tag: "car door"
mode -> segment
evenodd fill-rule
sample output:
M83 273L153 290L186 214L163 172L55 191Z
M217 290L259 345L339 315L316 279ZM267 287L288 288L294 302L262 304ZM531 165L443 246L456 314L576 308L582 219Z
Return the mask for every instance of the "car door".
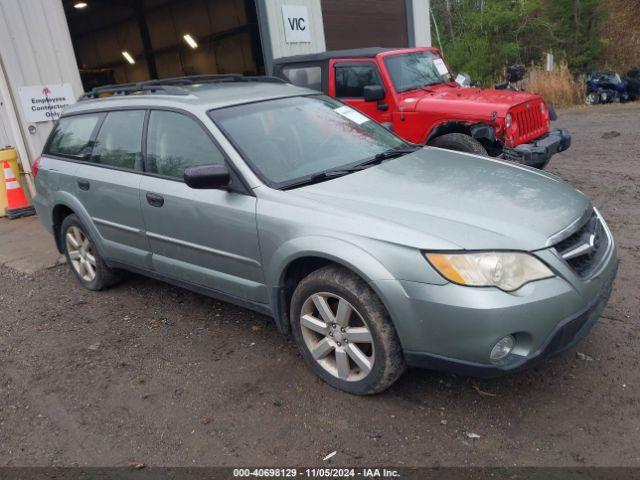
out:
M145 110L120 110L106 113L99 128L90 157L82 163L76 172L76 194L89 214L101 237L100 242L105 257L127 265L142 268L150 268L150 254L148 242L144 234L144 226L140 204L140 195L139 186L142 176L142 136L145 114Z
M267 289L264 284L258 244L256 220L256 198L250 194L218 189L196 190L186 185L183 180L184 170L190 166L213 164L226 164L226 157L200 121L185 113L163 110L153 110L149 113L145 157L146 175L141 182L142 210L152 254L153 269L165 276L191 284L200 285L231 296L262 303L268 303Z
M377 66L372 60L331 60L329 69L334 73L330 77L329 94L348 104L379 122L389 122L391 118L387 100L379 102L364 100L364 87L370 85L378 85L384 88Z

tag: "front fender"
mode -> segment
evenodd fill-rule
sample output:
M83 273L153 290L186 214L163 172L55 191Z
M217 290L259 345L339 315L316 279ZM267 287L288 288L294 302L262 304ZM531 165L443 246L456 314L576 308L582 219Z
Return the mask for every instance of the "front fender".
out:
M284 297L284 281L287 267L300 258L310 257L326 259L349 269L354 272L367 282L386 305L385 298L374 282L378 280L390 280L395 277L374 257L356 245L345 240L321 236L306 236L289 240L278 247L264 267L266 283L271 286L270 291L270 300L278 329L285 334L290 331L289 318Z
M305 257L317 257L326 259L345 266L356 273L368 282L379 280L394 279L393 275L374 257L356 245L345 240L332 237L318 236L306 236L296 238L283 243L273 254L265 267L265 275L267 284L275 286L282 286L283 276L287 266L297 259Z

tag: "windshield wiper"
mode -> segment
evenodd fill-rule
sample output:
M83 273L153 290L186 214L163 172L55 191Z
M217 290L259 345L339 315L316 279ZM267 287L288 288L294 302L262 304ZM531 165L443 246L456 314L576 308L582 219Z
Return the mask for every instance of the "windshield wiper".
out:
M281 188L286 189L295 188L300 186L309 185L321 182L327 180L340 177L354 172L362 169L354 166L354 168L344 169L328 170L317 173L298 181L284 186Z
M353 167L327 170L314 174L299 181L283 186L283 190L318 183L327 180L340 177L352 173L363 170L371 166L381 163L382 161L398 157L410 153L414 152L422 147L399 148L393 148L380 153L371 158L359 163Z
M415 147L393 148L380 153L369 159L362 162L355 167L352 168L357 169L363 169L361 168L381 163L382 161L402 156L406 154L412 153L422 147L417 146Z

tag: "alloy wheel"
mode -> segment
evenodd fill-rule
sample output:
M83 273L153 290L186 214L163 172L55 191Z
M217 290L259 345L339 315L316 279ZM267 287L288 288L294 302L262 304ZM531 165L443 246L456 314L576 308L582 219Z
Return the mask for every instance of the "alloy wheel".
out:
M94 280L96 276L96 260L91 242L84 232L79 228L75 226L71 226L66 232L65 237L65 241L66 247L71 264L76 273L85 281L90 282Z
M300 319L302 334L306 346L314 359L321 367L332 375L342 380L352 382L362 380L371 372L375 359L375 353L372 335L370 330L360 314L347 300L333 293L322 292L311 295L303 304Z

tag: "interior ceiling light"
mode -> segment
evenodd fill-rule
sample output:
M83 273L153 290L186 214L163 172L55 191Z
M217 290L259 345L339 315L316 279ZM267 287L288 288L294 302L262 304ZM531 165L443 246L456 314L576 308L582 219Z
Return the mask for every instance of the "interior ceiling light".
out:
M190 34L186 34L182 36L186 42L190 47L194 49L198 48L198 44Z
M83 2L78 2L74 4L74 8L79 9L83 9L87 7L87 3Z
M122 51L122 54L129 64L135 64L135 61L133 57L126 51Z

